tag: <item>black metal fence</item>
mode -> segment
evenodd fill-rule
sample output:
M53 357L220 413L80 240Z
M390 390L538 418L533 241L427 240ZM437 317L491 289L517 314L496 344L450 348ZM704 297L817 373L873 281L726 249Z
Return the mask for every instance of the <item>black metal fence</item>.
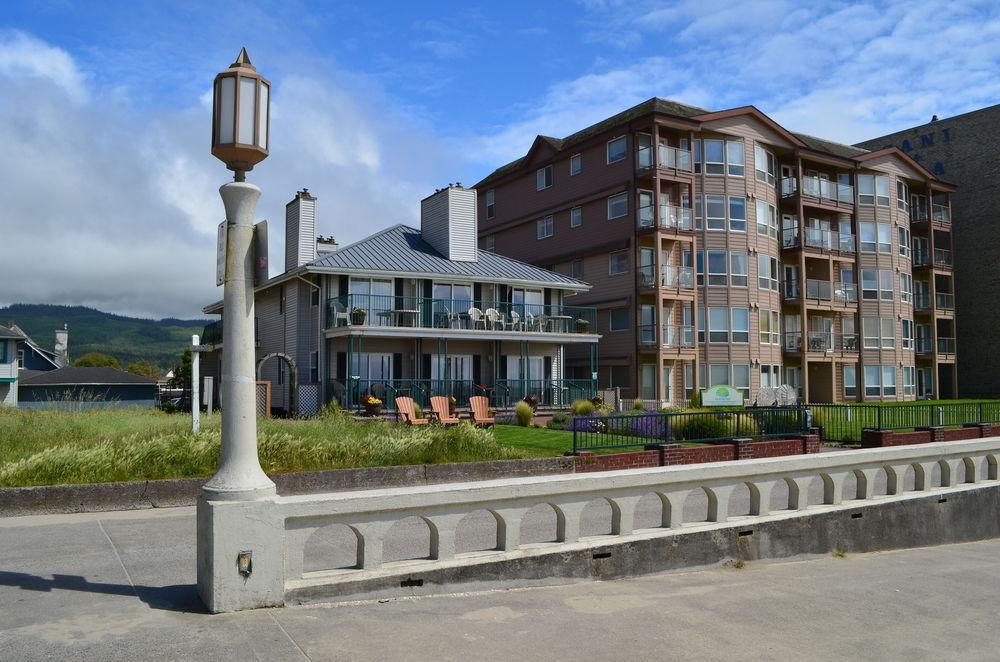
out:
M813 404L807 405L812 414L812 425L820 428L822 441L849 443L860 443L863 429L894 430L911 430L919 427L936 426L958 426L975 423L1000 423L1000 402L956 402L956 403L883 405L875 404Z
M764 439L785 437L804 433L808 427L808 415L805 406L792 407L752 408L739 410L666 413L657 412L574 418L568 428L573 431L573 451L621 449L660 443L680 442L691 443L723 443L738 438Z

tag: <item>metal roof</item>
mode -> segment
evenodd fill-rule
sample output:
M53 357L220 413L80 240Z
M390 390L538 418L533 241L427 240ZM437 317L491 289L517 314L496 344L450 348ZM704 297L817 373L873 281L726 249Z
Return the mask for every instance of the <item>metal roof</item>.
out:
M10 339L23 340L27 338L25 336L5 326L0 325L0 339Z
M539 285L584 291L589 290L589 285L579 280L484 250L478 250L478 261L456 261L447 259L425 242L418 229L401 224L397 224L357 242L327 254L308 264L306 268L310 271L332 271L342 273L364 273L381 272L418 277L444 276L483 281Z

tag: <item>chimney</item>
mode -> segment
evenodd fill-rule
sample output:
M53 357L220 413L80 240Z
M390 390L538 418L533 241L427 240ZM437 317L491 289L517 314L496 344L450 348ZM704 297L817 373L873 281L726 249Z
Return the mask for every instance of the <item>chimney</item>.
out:
M64 324L64 328L55 330L55 340L54 351L57 363L62 367L69 365L68 342L68 325Z
M477 194L475 189L466 189L459 183L449 185L421 201L421 233L424 240L432 247L447 259L455 261L474 262L478 260L477 237Z
M316 199L304 187L286 206L285 249L285 268L286 272L313 261L316 257L315 209Z
M317 257L321 257L326 254L337 250L338 244L333 235L326 237L319 235L316 240L316 251Z

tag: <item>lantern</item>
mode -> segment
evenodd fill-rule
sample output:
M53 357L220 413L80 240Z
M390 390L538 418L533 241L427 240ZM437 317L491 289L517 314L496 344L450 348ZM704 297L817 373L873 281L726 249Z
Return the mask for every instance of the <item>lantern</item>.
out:
M213 92L212 154L227 164L227 168L236 172L235 180L243 181L245 172L268 156L270 83L259 74L251 63L244 47L234 63L215 77Z

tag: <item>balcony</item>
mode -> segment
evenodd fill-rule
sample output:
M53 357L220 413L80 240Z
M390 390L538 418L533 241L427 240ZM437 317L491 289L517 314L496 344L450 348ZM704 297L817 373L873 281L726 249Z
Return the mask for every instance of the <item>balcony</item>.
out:
M933 267L950 270L953 265L951 251L947 249L935 248L933 252ZM913 253L913 263L914 267L922 267L931 266L930 251L926 250L915 250Z
M692 267L666 266L662 268L661 279L661 286L665 288L694 290L694 274Z
M809 352L847 352L854 353L858 352L858 336L853 334L845 335L835 334L831 332L822 332L810 331L806 335L807 348ZM784 336L783 347L786 352L801 353L803 349L803 332L786 332Z
M692 209L663 204L659 206L659 222L657 223L654 217L652 205L640 207L637 214L637 221L639 229L647 229L655 227L667 230L692 230Z
M656 170L674 171L689 174L693 172L692 165L692 151L661 144L656 151ZM636 170L648 170L653 168L653 151L651 147L639 147L636 152Z
M946 205L932 204L930 212L930 218L928 218L928 211L925 205L917 208L913 208L911 212L911 222L916 223L924 222L931 220L936 224L950 227L951 221L950 207Z
M850 254L855 254L855 234L812 228L805 228L803 234L798 227L791 227L782 229L782 248L791 250L801 248L816 249L822 251Z
M931 310L931 298L929 292L919 292L914 295L913 304L914 302L914 309L919 312L922 311L927 311Z
M956 342L954 337L937 337L937 350L938 354L955 354L956 350Z
M812 200L825 206L842 207L846 206L853 207L854 203L854 187L834 181L813 176L804 176L800 187L797 178L793 177L781 178L781 198L791 198L801 194L803 201Z
M833 303L845 305L856 304L858 300L856 283L834 282L811 279L806 279L806 296L807 302ZM784 298L793 300L800 298L801 292L799 281L785 281Z
M935 295L935 305L936 309L940 310L953 311L955 307L954 304L954 294L943 292L937 292Z
M596 333L596 308L548 304L513 303L494 301L474 301L462 299L438 299L422 297L353 294L328 299L326 309L326 325L328 329L340 327L359 327L366 328L389 327L546 333Z
M918 355L924 355L931 354L933 345L932 338L928 337L921 337L917 336L915 344L915 353Z

